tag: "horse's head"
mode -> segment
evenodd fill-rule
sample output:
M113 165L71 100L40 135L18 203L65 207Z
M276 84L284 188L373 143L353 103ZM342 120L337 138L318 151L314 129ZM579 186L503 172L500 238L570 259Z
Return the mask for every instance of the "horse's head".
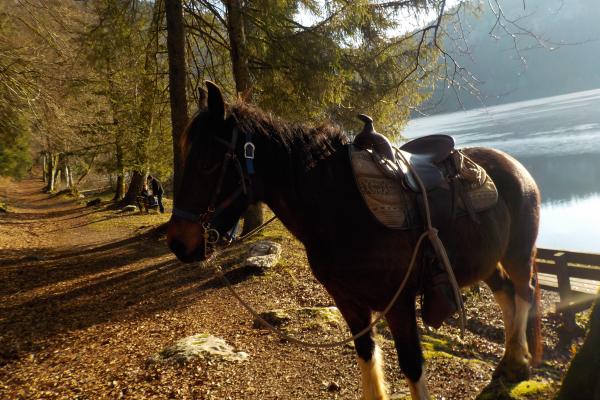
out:
M249 138L239 131L233 116L226 117L226 107L220 90L214 83L206 82L208 91L200 110L191 120L182 137L182 151L184 160L184 167L181 182L175 194L173 212L168 226L167 242L171 250L181 261L188 262L204 260L209 254L209 248L216 244L225 233L232 229L252 200L252 183L254 146Z

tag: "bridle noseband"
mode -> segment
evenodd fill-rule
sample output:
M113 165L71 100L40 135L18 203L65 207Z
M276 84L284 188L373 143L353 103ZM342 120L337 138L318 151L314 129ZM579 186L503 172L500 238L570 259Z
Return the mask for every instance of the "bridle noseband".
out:
M209 255L206 248L215 246L218 242L220 238L220 234L216 229L212 228L212 221L232 204L236 199L242 195L246 195L251 203L253 199L254 176L255 172L254 165L255 145L249 132L244 133L246 141L243 147L243 151L246 169L244 170L236 153L236 149L239 133L237 126L234 126L232 133L232 138L230 142L217 137L213 138L218 142L222 144L227 148L227 152L225 153L216 186L208 206L205 212L199 214L189 210L173 207L172 215L179 217L192 222L202 224L204 231L204 242L205 256ZM227 197L217 204L218 197L220 197L225 177L229 166L232 161L240 178L240 185Z

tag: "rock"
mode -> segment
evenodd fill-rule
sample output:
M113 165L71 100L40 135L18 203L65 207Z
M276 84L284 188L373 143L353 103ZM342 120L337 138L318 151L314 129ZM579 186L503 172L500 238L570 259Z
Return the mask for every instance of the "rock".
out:
M245 361L248 357L247 353L237 351L222 339L205 333L187 337L179 340L173 345L166 348L159 353L151 357L150 361L154 362L165 361L172 361L178 363L183 363L196 358L209 359L215 361Z
M341 390L341 388L339 384L337 382L333 381L328 384L327 389L330 392L337 392Z
M281 255L281 245L275 242L266 240L254 242L250 247L249 256L244 262L242 266L245 267L257 267L263 269L269 269L277 264Z
M260 317L275 327L279 327L292 320L291 316L283 310L279 309L274 309L276 310L271 310L260 313ZM258 328L262 328L263 324L257 319L255 319L253 327Z
M275 309L263 312L258 314L264 319L272 325L280 329L285 332L290 332L297 329L306 330L327 330L332 327L338 327L343 325L343 319L339 311L336 307L306 307L302 308ZM258 319L254 319L254 328L263 328L262 324Z
M136 212L138 210L137 206L133 205L129 204L131 205L127 205L121 209L121 212Z
M6 213L8 212L8 208L6 204L2 203L0 203L0 213Z

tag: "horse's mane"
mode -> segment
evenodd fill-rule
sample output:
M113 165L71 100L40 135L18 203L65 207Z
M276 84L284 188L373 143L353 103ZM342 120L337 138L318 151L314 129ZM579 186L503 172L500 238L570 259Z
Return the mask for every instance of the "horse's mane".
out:
M330 156L335 150L348 143L348 138L339 126L328 121L315 126L310 126L306 124L291 123L263 111L258 108L243 102L239 102L231 106L230 113L236 120L240 131L252 133L268 140L307 168L314 166L317 162Z
M317 162L330 156L335 150L348 143L348 138L339 126L331 122L324 122L315 126L308 126L307 124L291 123L244 102L239 101L227 107L228 114L236 120L236 124L241 133L252 132L255 140L263 142L267 141L271 147L284 152L295 161L301 163L307 168L314 166ZM198 124L203 111L198 111L190 120L181 137L181 146L184 157L195 134L200 128Z

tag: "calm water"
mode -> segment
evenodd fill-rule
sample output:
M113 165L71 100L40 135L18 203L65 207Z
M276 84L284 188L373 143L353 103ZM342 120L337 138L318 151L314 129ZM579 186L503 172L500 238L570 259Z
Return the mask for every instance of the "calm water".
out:
M508 152L524 164L540 186L543 200L541 222L541 230L537 245L544 247L592 252L600 252L600 89L480 109L411 120L404 134L411 138L433 133L444 133L453 135L459 146L489 146Z

